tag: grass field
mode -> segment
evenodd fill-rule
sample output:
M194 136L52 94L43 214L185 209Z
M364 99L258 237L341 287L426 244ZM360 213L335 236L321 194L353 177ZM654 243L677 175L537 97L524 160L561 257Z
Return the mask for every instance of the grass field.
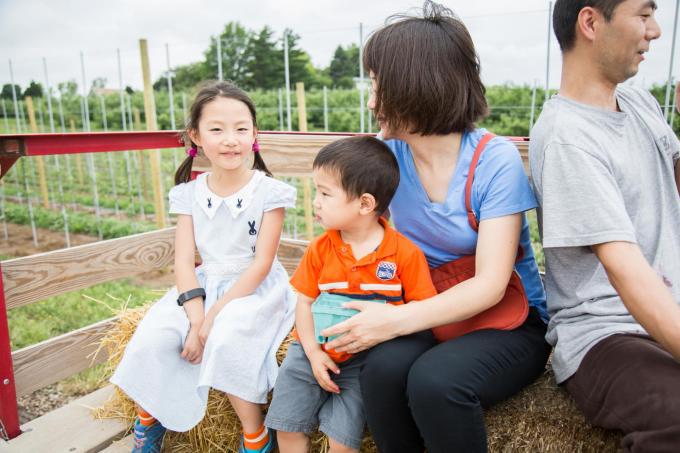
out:
M125 306L136 307L152 301L159 298L163 292L142 287L125 280L117 282L109 282L74 292L53 297L47 300L9 310L8 317L12 349L19 349L76 329L87 326L96 322L113 316Z

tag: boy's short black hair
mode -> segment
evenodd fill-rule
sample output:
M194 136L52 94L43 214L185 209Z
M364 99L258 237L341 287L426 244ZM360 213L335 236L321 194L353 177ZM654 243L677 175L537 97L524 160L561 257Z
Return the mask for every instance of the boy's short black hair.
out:
M376 213L381 214L386 211L398 187L400 178L397 160L391 151L382 141L370 136L355 136L338 140L323 147L316 156L313 163L313 169L323 169L330 172L336 172L339 176L340 183L347 196L354 200L365 193L372 194L376 201Z

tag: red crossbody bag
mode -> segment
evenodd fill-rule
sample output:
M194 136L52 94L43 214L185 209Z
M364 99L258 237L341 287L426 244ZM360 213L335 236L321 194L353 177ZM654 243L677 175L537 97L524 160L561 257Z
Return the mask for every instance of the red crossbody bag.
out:
M441 342L452 339L473 331L484 329L511 330L520 326L526 320L529 310L528 301L525 290L517 271L513 270L503 299L492 307L468 319L434 328L432 330L437 340ZM444 264L438 267L430 269L431 277L436 289L439 293L475 276L475 255L469 255ZM489 140L493 138L495 134L487 133L480 141L473 156L466 183L465 194L465 200L469 226L475 231L478 232L478 222L471 206L471 194L475 171L480 156ZM520 261L523 256L523 251L520 245L517 255L516 262Z

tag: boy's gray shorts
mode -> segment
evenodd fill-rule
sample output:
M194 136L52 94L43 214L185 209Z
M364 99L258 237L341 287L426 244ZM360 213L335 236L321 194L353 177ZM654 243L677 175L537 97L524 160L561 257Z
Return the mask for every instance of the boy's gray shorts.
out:
M290 346L282 365L275 385L272 402L269 407L265 422L266 427L286 432L302 432L310 435L318 425L319 430L334 440L350 448L359 449L364 433L365 415L360 389L359 373L363 364L365 353L361 353L340 364L341 373L337 375L331 372L332 380L340 387L340 394L329 393L321 388L314 377L310 364L300 343L295 341Z

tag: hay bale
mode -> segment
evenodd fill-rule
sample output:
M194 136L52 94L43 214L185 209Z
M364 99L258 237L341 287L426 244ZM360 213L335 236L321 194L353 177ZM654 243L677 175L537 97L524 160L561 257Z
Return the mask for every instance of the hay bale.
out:
M566 391L556 385L552 370L548 364L545 372L539 379L512 398L486 411L485 418L487 425L489 448L491 452L525 451L551 453L572 452L615 452L620 450L619 444L622 434L595 427L587 423Z
M591 452L618 452L621 434L593 427L586 422L567 393L556 385L549 364L544 374L533 384L508 401L502 403L487 411L485 415L488 431L489 451L496 452L529 451L552 453L568 451ZM225 394L211 389L205 418L194 428L186 433L167 432L164 451L179 453L202 452L237 452L241 432L240 423ZM120 315L120 319L102 341L101 347L107 350L109 358L106 366L109 374L114 371L122 356L123 352L137 325L146 312L147 308L126 310ZM103 407L95 410L95 417L124 419L132 427L135 416L134 403L123 393L118 389ZM312 453L324 453L328 451L327 441L321 433L316 433L312 438ZM372 453L378 452L368 433L360 451ZM288 337L276 354L280 364L285 355L292 338Z

